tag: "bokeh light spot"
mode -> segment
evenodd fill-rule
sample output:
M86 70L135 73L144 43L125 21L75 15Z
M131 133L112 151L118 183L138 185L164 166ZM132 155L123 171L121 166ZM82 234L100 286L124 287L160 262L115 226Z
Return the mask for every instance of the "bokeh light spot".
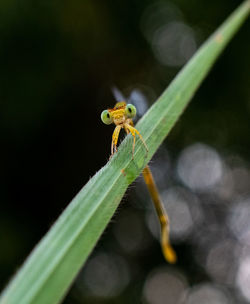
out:
M172 22L158 29L154 34L152 41L152 48L155 55L158 61L164 65L170 66L174 66L178 67L186 63L196 50L196 43L193 30L187 25L182 22Z
M237 275L236 282L239 289L244 297L249 301L250 301L250 257L248 256L245 258L241 259Z
M150 274L147 279L144 286L143 295L146 303L153 304L157 304L176 303L180 300L187 286L186 278L179 272L175 271L172 271L162 268Z
M181 154L178 161L177 170L179 176L183 183L193 190L203 191L208 190L219 182L223 174L223 170L222 161L220 157L216 151L210 147L203 144L198 143L193 145L186 148Z
M203 285L196 286L192 288L188 291L187 296L184 302L182 303L189 304L227 304L231 303L228 296L225 292L225 291L212 284L201 284Z
M211 248L207 257L206 266L208 272L218 283L222 283L230 285L234 284L235 267L236 269L235 260L235 256L234 258L236 248L235 244L230 240L221 240L218 244Z
M130 275L128 267L125 261L120 257L115 255L111 255L106 253L99 253L88 261L84 270L83 275L83 279L85 284L92 295L96 297L114 297L120 294L128 284L130 279Z
M232 206L229 218L229 225L234 234L238 239L244 243L250 240L250 198L243 200Z
M149 42L151 42L153 38L155 31L165 25L166 25L166 22L171 22L182 19L182 14L181 12L176 5L172 2L168 2L158 1L147 7L143 13L141 20L141 28L144 35Z

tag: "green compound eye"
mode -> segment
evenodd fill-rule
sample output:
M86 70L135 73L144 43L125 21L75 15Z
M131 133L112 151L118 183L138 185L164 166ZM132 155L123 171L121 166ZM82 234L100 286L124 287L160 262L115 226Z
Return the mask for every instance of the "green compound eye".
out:
M125 109L125 113L128 118L132 118L135 117L136 113L136 108L135 106L131 104L127 104L126 108Z
M101 119L103 123L108 125L112 123L113 121L113 120L108 110L104 110L101 114Z

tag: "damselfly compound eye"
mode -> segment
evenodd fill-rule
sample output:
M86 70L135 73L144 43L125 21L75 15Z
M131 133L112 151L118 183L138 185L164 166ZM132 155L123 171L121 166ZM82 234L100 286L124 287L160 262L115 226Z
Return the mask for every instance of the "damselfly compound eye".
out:
M112 123L113 121L113 119L110 114L108 110L104 110L101 114L101 119L103 123L108 125Z
M125 113L128 118L132 118L135 117L136 113L136 108L135 106L131 104L127 104L125 109Z

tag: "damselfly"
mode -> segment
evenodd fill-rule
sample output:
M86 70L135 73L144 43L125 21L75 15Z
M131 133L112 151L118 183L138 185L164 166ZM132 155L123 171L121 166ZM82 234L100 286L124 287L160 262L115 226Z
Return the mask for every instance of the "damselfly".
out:
M132 119L136 116L136 108L133 104L128 104L124 101L119 101L113 108L105 110L101 113L101 118L104 124L110 124L114 123L116 125L115 129L113 133L111 147L111 157L117 150L117 144L120 132L123 127L127 134L131 133L133 137L132 158L134 157L134 151L135 147L136 135L137 135L143 144L147 152L148 150L146 143L138 130L134 127ZM160 224L161 228L161 243L163 254L166 260L170 263L175 263L177 258L175 252L171 246L169 240L169 220L163 204L161 201L159 193L155 183L149 166L145 166L142 173L150 194L155 207L156 212L159 219Z

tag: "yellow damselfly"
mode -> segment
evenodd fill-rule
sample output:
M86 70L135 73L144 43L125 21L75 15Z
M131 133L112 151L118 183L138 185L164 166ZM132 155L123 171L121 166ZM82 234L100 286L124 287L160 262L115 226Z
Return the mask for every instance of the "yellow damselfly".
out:
M127 134L131 133L133 137L132 158L134 157L134 153L135 145L136 135L138 135L144 146L147 152L148 150L147 145L138 130L134 127L132 119L136 116L136 108L133 104L128 104L124 101L116 103L115 107L110 109L104 110L101 115L101 119L105 124L109 124L113 123L116 125L115 129L113 133L111 147L111 157L117 150L117 144L120 132L123 127ZM170 263L175 263L177 258L175 252L171 246L169 240L169 220L163 204L161 201L159 193L155 183L149 166L146 166L143 171L143 176L154 204L157 215L158 216L161 228L161 243L163 254L166 260Z

